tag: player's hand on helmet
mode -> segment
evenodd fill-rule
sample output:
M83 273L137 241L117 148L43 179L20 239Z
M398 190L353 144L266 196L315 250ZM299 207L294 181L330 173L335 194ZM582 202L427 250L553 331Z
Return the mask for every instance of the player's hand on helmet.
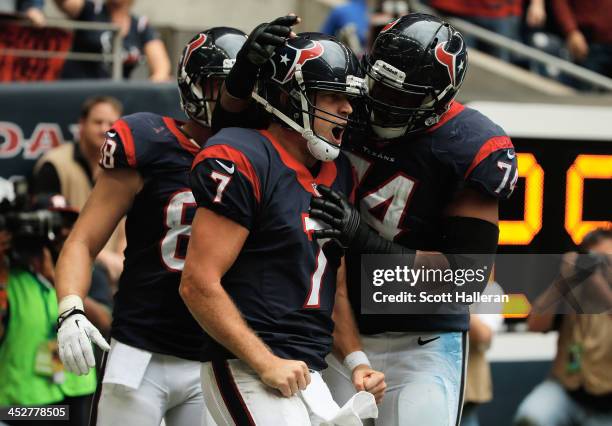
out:
M267 364L264 370L259 372L260 377L263 383L278 390L285 397L290 397L294 395L300 390L306 389L311 380L308 366L302 361L284 359L275 356L273 361Z
M59 326L57 335L60 358L67 370L78 375L83 375L88 373L90 369L95 367L95 360L92 346L92 342L105 351L111 349L109 345L96 327L91 324L84 314L82 300L77 296L72 295L63 298L60 304L60 315L58 321Z
M365 391L373 394L377 404L381 404L387 386L385 380L384 373L375 370L366 364L360 364L352 370L352 381L354 386L357 391Z
M250 34L238 55L239 57L244 56L254 65L260 67L270 58L277 47L284 45L287 39L295 35L292 30L292 26L297 24L301 20L298 16L291 14L276 19L269 23L263 23L257 26Z
M313 231L313 237L317 239L331 238L336 240L345 248L351 247L358 234L363 230L359 229L367 225L361 223L361 218L356 208L352 206L344 196L336 191L324 185L318 185L317 190L321 195L321 197L313 197L310 206L310 217L321 221L330 227L320 230Z
M285 44L288 38L296 37L291 28L300 22L300 18L292 13L286 16L280 17L269 23L263 23L259 25L251 32L246 41L237 55L236 61L225 81L225 86L227 93L238 99L249 99L256 83L260 68L268 61L276 48Z

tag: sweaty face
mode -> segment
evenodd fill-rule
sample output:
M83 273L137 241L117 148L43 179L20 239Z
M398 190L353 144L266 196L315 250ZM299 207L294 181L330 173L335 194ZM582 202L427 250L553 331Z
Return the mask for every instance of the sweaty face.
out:
M347 95L345 94L333 92L322 92L316 93L314 101L317 109L316 116L313 121L313 130L317 136L322 137L333 144L340 146L341 145L344 128L347 124L348 116L354 111Z
M120 118L117 110L110 103L98 103L92 107L87 117L81 120L80 141L82 149L90 153L99 151L104 143L105 137L105 132L109 130L114 122Z

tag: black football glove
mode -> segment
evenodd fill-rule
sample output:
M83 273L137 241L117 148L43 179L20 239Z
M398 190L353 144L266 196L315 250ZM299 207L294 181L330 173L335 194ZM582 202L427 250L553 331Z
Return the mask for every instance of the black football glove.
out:
M285 44L292 31L291 27L299 22L299 17L294 15L288 15L280 17L269 23L263 23L259 25L253 30L237 55L236 61L225 81L225 86L228 93L235 98L244 99L249 99L255 86L260 69L272 55L276 48Z
M317 189L321 196L312 198L310 206L310 217L321 221L331 228L313 231L313 238L318 239L330 238L335 240L343 247L358 253L416 254L414 250L406 248L385 239L361 220L359 213L347 200L344 196L328 187L323 185L318 185Z
M355 208L348 202L346 198L339 193L328 187L323 185L318 185L317 190L321 195L321 197L313 197L310 206L310 217L322 221L331 228L313 231L313 237L317 239L323 239L327 238L334 239L340 243L342 247L347 248L351 247L361 225L361 217Z

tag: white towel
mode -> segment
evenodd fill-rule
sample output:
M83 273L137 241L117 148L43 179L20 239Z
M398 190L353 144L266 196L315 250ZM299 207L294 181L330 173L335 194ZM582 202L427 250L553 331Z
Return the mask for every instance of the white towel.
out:
M328 387L323 380L320 374L316 372L311 372L311 382L305 390L301 391L301 397L311 412L311 419L313 426L329 426L333 425L342 426L357 426L362 425L362 419L378 417L378 409L373 395L367 392L362 391L355 394L341 407L335 402Z
M134 389L138 389L152 356L151 352L136 348L111 339L111 348L109 353L104 376L103 383L109 383L122 385Z

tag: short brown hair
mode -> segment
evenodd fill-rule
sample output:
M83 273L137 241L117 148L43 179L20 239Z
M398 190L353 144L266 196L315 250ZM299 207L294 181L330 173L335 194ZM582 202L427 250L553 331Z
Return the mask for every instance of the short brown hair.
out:
M101 103L108 103L117 111L119 115L122 115L123 107L120 101L114 97L105 95L98 95L86 99L81 107L80 119L86 119L89 115L93 107Z

